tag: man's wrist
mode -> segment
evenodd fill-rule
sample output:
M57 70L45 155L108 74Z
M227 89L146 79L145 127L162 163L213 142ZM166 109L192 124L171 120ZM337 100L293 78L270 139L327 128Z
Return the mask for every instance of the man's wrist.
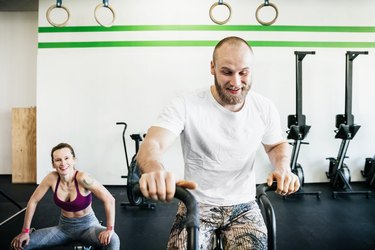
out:
M164 166L161 161L157 160L151 160L153 161L148 161L148 162L143 165L145 166L139 166L142 172L144 173L156 171L160 171L165 170Z
M107 226L107 230L109 231L113 231L113 226Z
M31 233L30 232L30 228L23 228L22 231L22 233L27 234Z

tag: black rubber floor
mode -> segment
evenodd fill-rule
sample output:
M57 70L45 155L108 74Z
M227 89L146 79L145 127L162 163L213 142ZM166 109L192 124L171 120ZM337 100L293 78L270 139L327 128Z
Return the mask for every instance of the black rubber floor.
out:
M319 199L315 196L295 196L284 199L270 191L269 195L275 210L277 221L277 250L375 250L375 189L372 189L361 183L352 183L353 189L358 190L371 190L372 192L369 199L364 195L340 195L334 200L332 196L332 191L328 183L306 184L303 191L321 191L322 193ZM120 237L122 250L165 250L170 227L173 221L177 206L177 200L170 203L157 203L155 210L142 209L135 207L124 207L119 204L127 200L125 187L117 186L106 186L116 199L116 223L115 230ZM60 213L52 201L51 191L39 204L32 223L33 227L38 228L56 225ZM0 190L6 193L22 206L26 206L27 201L36 186L31 184L11 184L11 177L2 175L0 179ZM10 240L22 229L23 214L0 227L0 250L8 249ZM19 211L16 206L0 195L0 222ZM103 206L98 200L94 199L93 206L98 218L105 220ZM55 250L72 249L72 246L52 248Z

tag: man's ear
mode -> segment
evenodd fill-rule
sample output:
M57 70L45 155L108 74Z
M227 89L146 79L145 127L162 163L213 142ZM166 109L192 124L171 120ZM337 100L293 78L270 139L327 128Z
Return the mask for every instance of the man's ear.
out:
M213 61L211 61L210 68L211 74L214 75L215 73L215 65Z

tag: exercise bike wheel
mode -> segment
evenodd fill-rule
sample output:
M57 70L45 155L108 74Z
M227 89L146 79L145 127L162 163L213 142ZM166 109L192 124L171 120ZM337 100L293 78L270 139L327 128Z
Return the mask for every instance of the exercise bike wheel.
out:
M347 189L347 187L346 183L350 183L351 181L351 176L350 171L346 164L343 164L343 167L337 171L340 171L343 177L346 181L346 182L340 178L339 179L338 183L339 187L340 188L345 189L343 190Z
M305 185L304 184L304 173L302 168L300 164L296 164L298 165L291 171L296 175L297 175L298 178L301 186Z
M129 202L132 206L137 206L141 204L142 204L143 200L143 198L135 195L131 190L134 186L135 185L128 185L129 189L127 189L127 194Z
M131 205L136 206L141 205L139 204L143 203L144 198L140 196L135 195L133 191L133 187L139 182L139 179L141 174L139 170L136 165L136 162L133 156L129 169L127 187L127 194L129 202Z
M336 168L336 159L331 157L326 159L330 160L329 161L329 171L327 172L326 173L327 178L331 179L331 182L333 178L332 178L334 174L333 173Z

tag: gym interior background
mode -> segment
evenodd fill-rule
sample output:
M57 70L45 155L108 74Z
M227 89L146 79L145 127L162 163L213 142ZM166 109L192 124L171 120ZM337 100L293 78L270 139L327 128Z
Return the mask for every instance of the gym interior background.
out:
M232 5L231 19L224 25L217 25L209 18L209 8L216 0L195 0L187 1L165 0L157 1L135 0L109 0L117 16L112 27L102 27L95 21L94 8L103 1L95 0L76 1L64 0L62 4L69 9L70 17L64 28L53 28L46 18L47 9L57 1L53 0L27 1L18 1L17 9L9 7L9 1L0 1L0 69L0 175L12 175L12 108L23 107L37 107L37 131L36 184L51 170L49 154L51 147L62 141L71 143L78 153L78 168L89 172L105 185L125 185L125 180L120 176L126 174L125 160L121 137L122 129L115 123L122 120L128 124L127 134L144 133L162 108L174 96L199 88L208 87L213 81L208 69L214 43L227 35L240 36L249 41L255 51L255 65L253 79L253 89L273 100L279 110L283 129L287 130L287 115L295 113L295 62L294 51L316 51L315 55L305 58L303 68L303 112L311 129L306 139L310 143L301 149L299 160L304 170L306 183L327 183L328 157L336 157L340 143L335 137L335 115L344 113L345 88L345 52L350 51L369 51L368 55L359 56L354 62L353 85L353 112L356 123L361 125L361 129L351 143L345 160L351 171L352 182L365 181L361 174L366 158L374 155L375 123L374 108L375 54L375 4L374 0L340 1L308 0L271 0L278 7L279 16L272 26L260 26L255 17L255 12L262 0L243 1L224 1ZM165 165L182 177L183 163L178 141L165 157ZM263 183L271 167L265 155L260 149L256 163L257 183ZM127 136L128 155L134 154L133 141ZM111 14L100 9L100 18L111 19ZM56 12L54 17L60 20L64 19L64 13ZM262 13L267 18L273 14L266 11ZM225 12L216 14L225 16ZM24 8L29 3L32 7Z

